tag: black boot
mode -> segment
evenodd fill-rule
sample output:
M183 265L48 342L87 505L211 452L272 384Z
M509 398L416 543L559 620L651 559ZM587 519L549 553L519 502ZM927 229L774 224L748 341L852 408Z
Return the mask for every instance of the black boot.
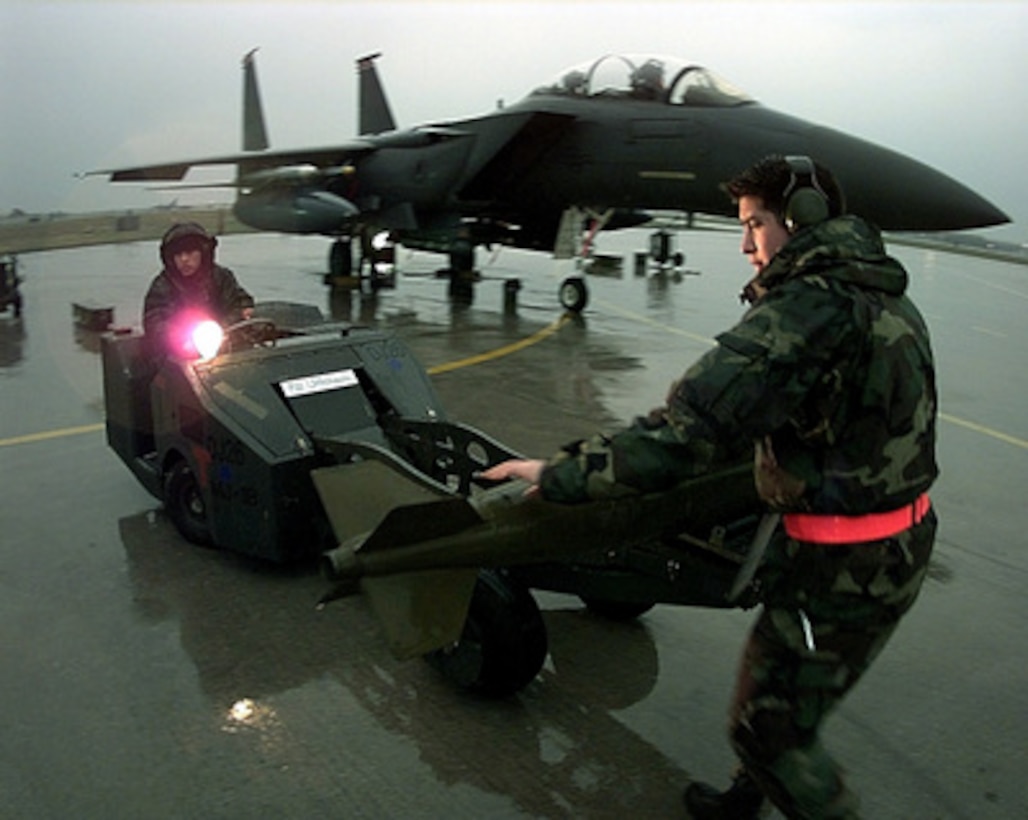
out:
M696 782L690 784L684 794L685 804L693 820L755 820L758 816L763 800L763 795L754 782L746 773L741 773L726 792L720 792L708 784Z

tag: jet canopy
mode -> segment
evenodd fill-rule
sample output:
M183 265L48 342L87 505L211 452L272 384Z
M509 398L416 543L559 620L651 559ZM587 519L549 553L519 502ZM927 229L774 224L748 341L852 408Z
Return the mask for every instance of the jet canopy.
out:
M578 65L561 72L553 83L537 88L532 95L575 97L601 99L642 100L674 105L708 107L731 107L753 102L752 98L706 68L669 57L638 55L606 55L594 61Z

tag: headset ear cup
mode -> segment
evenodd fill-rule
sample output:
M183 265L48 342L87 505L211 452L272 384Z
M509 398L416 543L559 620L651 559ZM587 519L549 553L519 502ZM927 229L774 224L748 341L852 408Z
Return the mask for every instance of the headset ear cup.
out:
M785 211L785 221L790 230L795 230L815 224L828 219L829 213L827 199L818 191L809 187L804 187L794 192L787 201Z

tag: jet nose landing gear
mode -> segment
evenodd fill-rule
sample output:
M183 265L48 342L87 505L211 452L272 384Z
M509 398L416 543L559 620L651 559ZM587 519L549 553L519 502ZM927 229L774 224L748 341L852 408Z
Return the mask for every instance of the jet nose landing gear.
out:
M561 306L569 311L577 313L583 311L588 302L588 290L584 278L580 276L572 276L567 278L562 282L558 294Z

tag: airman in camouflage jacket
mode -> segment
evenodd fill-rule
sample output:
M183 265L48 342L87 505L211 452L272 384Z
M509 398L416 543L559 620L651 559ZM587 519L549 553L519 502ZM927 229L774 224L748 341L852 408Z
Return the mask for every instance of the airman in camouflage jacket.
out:
M930 487L938 472L934 456L936 395L933 361L925 323L906 295L908 275L885 251L876 229L856 217L842 216L817 223L794 234L759 273L759 297L737 325L717 338L717 345L673 385L665 405L613 436L598 436L571 444L542 469L538 485L544 498L570 503L617 494L661 489L755 450L755 480L760 497L774 510L851 516L890 511L910 504ZM776 531L759 575L764 606L745 646L729 714L729 735L743 767L734 787L710 802L710 787L694 783L685 795L692 816L751 818L766 796L789 818L857 818L859 802L818 737L823 719L869 667L917 597L927 570L937 524L930 508L921 521L892 537L863 543L808 543Z
M756 478L761 497L776 510L855 514L894 509L914 500L931 485L938 472L934 456L936 397L933 362L925 323L905 293L909 278L900 264L886 255L878 231L857 217L843 216L814 225L793 236L760 275L766 291L733 328L717 337L717 346L696 362L671 389L666 404L612 437L600 435L568 445L544 470L539 485L544 498L568 503L624 493L662 489L725 462L737 460L756 444Z

